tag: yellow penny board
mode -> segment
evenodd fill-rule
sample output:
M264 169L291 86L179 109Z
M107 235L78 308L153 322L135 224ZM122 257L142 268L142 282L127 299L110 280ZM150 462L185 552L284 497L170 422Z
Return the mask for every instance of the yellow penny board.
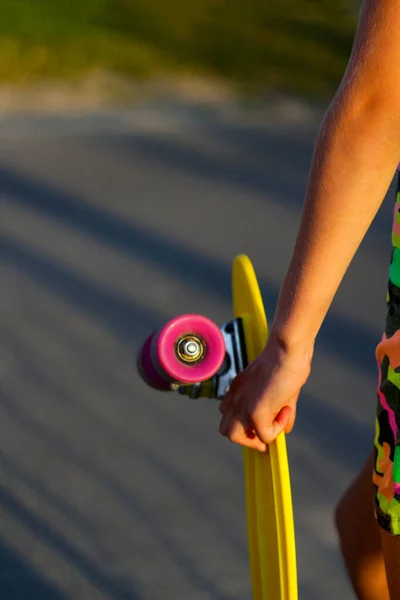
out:
M291 490L285 435L283 432L269 447L267 454L244 448L244 463L250 566L253 591L253 600L298 600L295 538ZM254 360L264 348L268 335L268 328L261 294L253 267L248 257L240 254L234 261L232 273L234 318L242 318L248 362Z

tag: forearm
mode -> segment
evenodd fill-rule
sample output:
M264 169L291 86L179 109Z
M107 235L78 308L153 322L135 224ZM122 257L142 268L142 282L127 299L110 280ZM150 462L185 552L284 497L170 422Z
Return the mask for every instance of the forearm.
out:
M326 116L318 136L311 168L301 223L292 259L281 290L272 330L286 346L302 348L306 351L312 348L316 336L343 277L385 196L400 158L400 137L399 116L384 106L372 103L358 110L349 109L340 93Z

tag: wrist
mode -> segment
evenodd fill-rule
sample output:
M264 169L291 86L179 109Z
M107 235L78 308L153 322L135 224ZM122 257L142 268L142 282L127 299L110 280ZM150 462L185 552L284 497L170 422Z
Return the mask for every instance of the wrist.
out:
M288 329L278 326L277 324L273 324L269 334L269 343L274 345L281 350L282 353L288 355L301 357L310 364L312 360L314 350L315 338L311 336L302 335L298 332L294 331L289 331Z

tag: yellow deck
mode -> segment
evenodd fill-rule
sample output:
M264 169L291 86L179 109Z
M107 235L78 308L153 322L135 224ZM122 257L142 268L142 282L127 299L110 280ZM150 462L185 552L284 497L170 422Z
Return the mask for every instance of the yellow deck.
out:
M298 600L295 538L291 490L285 435L283 432L269 448L269 453L265 454L244 448L244 462L250 565L253 590L253 600ZM264 348L268 335L268 327L261 295L253 267L248 257L241 255L234 260L232 273L234 318L243 318L245 341L249 361L254 360Z

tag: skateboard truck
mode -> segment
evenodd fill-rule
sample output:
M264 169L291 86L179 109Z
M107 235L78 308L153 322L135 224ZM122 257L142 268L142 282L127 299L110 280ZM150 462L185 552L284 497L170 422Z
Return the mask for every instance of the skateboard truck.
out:
M241 255L234 260L232 272L233 319L220 326L203 315L187 314L173 318L146 339L137 356L137 365L140 376L152 388L166 393L172 389L190 398L206 397L221 400L225 397L235 377L252 361L256 359L268 339L268 329L261 295L253 267L248 257ZM250 448L243 448L250 566L254 600L298 600L295 538L289 469L285 436L284 431L269 446L269 452L256 452Z
M202 397L210 397L222 400L228 392L232 382L239 372L243 370L247 365L247 358L244 340L243 326L241 318L227 321L220 329L224 340L226 352L222 366L218 371L210 380L203 382L190 385L171 384L171 389L195 399ZM191 340L187 340L185 348L186 353L189 352L196 353L196 344Z

